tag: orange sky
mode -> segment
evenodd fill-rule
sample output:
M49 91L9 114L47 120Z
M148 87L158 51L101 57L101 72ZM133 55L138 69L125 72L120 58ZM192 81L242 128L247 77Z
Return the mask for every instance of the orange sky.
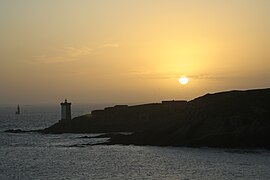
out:
M1 0L0 5L0 80L1 84L0 93L0 104L25 103L25 104L58 103L65 98L77 103L136 103L157 102L170 99L192 99L205 93L236 89L262 88L270 86L270 0L229 0L225 1L213 0L189 0L185 1L173 0L83 0L48 0L44 1L28 0ZM183 75L190 77L189 85L181 86L178 82L178 77Z

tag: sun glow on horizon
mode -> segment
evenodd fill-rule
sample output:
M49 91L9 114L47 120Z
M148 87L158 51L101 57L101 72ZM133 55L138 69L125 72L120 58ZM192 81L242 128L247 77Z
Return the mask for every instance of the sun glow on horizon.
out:
M185 85L188 84L189 80L189 78L185 76L181 76L178 80L181 85Z

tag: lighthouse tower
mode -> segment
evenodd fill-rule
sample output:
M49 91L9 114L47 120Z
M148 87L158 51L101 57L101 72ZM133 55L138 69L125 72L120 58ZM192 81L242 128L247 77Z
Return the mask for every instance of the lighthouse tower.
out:
M71 120L71 103L68 103L66 98L64 103L63 101L61 104L61 120Z

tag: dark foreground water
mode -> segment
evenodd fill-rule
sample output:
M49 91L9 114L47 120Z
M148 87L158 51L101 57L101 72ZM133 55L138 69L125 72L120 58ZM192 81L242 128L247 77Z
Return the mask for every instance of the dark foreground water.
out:
M201 148L186 148L164 147L142 146L122 146L118 145L110 146L96 146L84 145L106 140L108 139L87 139L79 138L86 135L78 134L46 135L35 133L15 134L2 132L10 128L33 129L37 129L46 127L56 122L59 118L59 114L58 107L35 107L31 106L25 107L21 115L14 115L14 107L1 106L0 109L0 180L14 180L59 179L133 179L238 179L270 179L270 151L261 149L253 150L237 150ZM94 108L90 106L81 106L74 109L74 115L78 115L89 111Z

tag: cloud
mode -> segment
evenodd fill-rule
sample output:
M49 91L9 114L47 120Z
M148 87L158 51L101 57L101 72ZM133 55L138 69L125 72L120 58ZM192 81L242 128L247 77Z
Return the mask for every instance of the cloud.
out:
M119 46L119 44L117 43L108 43L104 44L98 47L101 48L118 48Z
M90 55L93 51L93 49L89 47L85 46L81 46L83 47L69 47L65 48L66 50L65 54L70 57L76 57Z
M137 77L147 79L166 79L175 78L179 77L179 74L174 73L170 73L157 71L135 71L131 72L131 74Z
M73 60L74 59L66 58L65 57L58 55L60 56L46 55L38 55L40 56L36 56L35 59L34 63L40 63L45 64L58 63L69 62Z
M184 75L191 79L196 79L200 80L207 79L215 80L224 79L225 77L210 75L212 74L194 74L196 75L188 74L184 74L177 72L170 72L152 71L134 71L130 73L137 77L147 79L173 79L181 77L183 75Z
M69 62L73 61L77 61L84 57L85 57L89 56L97 51L99 50L97 49L112 48L118 48L120 44L116 43L108 43L104 44L94 48L87 46L71 46L62 48L55 50L52 51L46 54L35 56L35 61L31 63L40 63L44 64L61 63Z
M187 77L194 79L200 79L198 80L203 79L209 79L214 80L225 79L225 77L214 75L216 76L209 74L199 74L195 75L191 75Z
M35 63L51 64L52 63L61 63L75 61L79 60L81 57L89 55L93 52L93 49L89 47L85 46L80 46L82 47L67 47L55 50L50 52L51 53L36 56L35 59Z

